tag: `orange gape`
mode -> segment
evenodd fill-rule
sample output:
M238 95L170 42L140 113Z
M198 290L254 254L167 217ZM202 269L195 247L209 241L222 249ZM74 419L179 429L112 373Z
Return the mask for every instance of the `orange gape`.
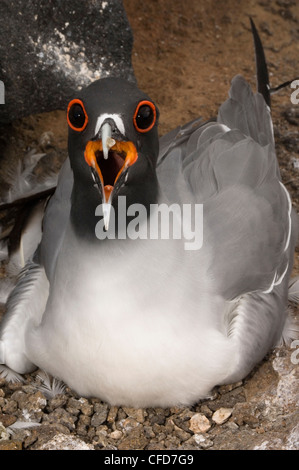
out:
M109 149L118 153L125 153L126 156L123 165L119 171L114 181L114 185L105 185L102 174L95 155L97 151L103 151L103 146L102 141L89 141L86 146L84 156L86 161L88 165L92 167L96 170L101 181L104 189L106 202L108 202L111 193L113 189L116 182L123 171L124 170L134 164L137 160L138 156L137 151L135 146L132 142L118 141Z

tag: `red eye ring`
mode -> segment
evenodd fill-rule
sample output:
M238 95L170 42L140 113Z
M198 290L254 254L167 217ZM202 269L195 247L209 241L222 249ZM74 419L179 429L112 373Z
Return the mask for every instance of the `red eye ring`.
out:
M154 126L156 122L157 114L157 112L154 104L151 102L147 100L142 100L144 101L139 102L133 117L133 122L136 130L141 133L145 133L150 131ZM140 124L140 109L143 107L149 107L151 110L152 114L150 117L149 125L144 124L147 127L141 127Z
M79 99L72 99L68 105L67 112L67 121L70 128L78 132L82 132L86 127L88 123L88 116L85 109L83 102ZM82 109L84 114L84 119L85 117L83 124L82 123L82 119L79 120L78 126L74 125L71 121L70 117L70 113L71 109L75 104L79 105Z

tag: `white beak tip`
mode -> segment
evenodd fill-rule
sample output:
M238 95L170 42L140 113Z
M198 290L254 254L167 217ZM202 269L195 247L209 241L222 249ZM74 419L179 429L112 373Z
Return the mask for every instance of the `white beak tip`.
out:
M109 202L107 203L103 203L102 205L103 209L103 213L104 225L106 231L108 231L110 222L111 207L111 203Z

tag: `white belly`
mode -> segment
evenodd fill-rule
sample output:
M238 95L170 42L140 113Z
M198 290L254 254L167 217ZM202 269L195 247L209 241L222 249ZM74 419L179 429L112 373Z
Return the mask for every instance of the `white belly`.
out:
M216 381L227 375L227 366L232 363L231 349L228 341L217 326L217 313L221 307L221 301L210 294L210 289L206 279L200 279L197 269L190 268L195 264L190 255L190 263L185 262L183 269L176 251L165 253L157 243L157 249L148 253L146 248L121 252L113 258L105 251L86 253L84 259L78 257L74 263L76 247L69 247L68 252L74 268L71 272L65 269L69 257L64 255L63 262L58 261L56 276L42 324L30 334L27 342L31 359L39 366L65 382L80 394L87 396L97 396L113 404L125 404L135 406L161 406L178 403L190 403L207 394Z

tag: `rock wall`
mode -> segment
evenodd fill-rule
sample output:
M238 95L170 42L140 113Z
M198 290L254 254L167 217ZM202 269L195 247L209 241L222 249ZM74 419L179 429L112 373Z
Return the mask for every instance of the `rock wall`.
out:
M37 113L61 109L65 109L67 102L75 90L99 78L110 76L121 76L135 81L131 63L131 53L133 40L131 30L121 0L104 1L100 0L0 0L0 27L2 39L0 45L0 79L5 85L5 104L0 106L0 124L8 123L15 119Z

